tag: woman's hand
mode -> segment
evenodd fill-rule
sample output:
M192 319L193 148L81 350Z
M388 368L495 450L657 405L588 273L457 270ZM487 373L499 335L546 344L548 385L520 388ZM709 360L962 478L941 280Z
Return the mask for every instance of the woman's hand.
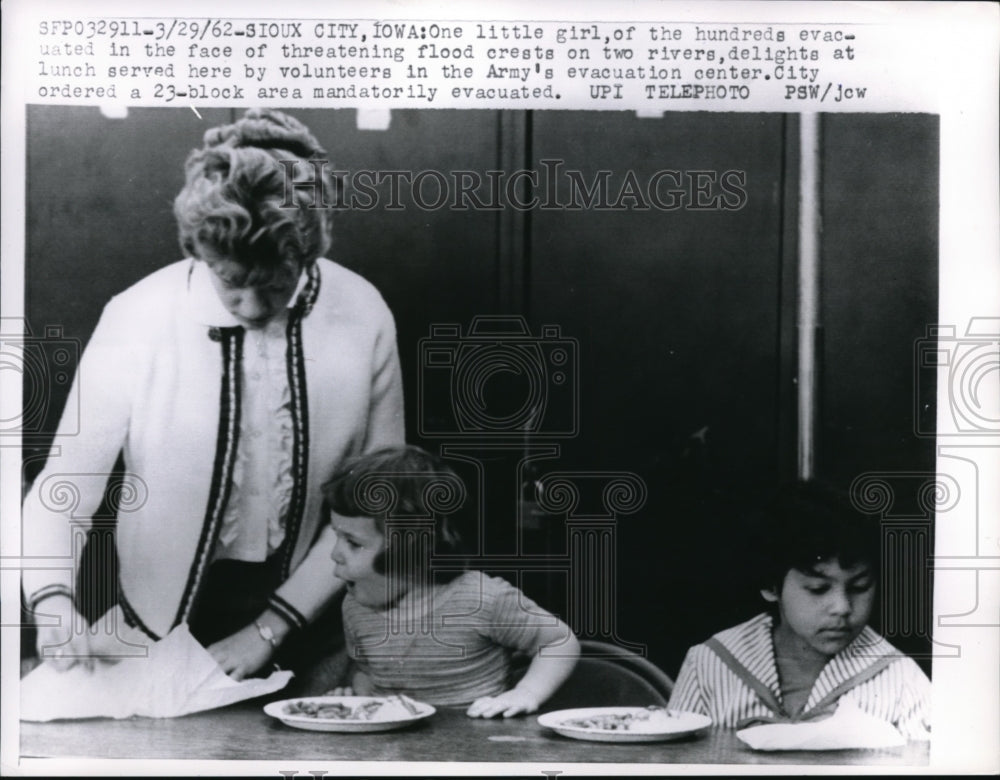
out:
M493 697L483 697L476 700L469 707L466 714L471 717L491 718L501 714L506 718L514 715L531 713L537 710L540 704L537 695L529 691L517 687Z
M38 605L39 620L44 620L52 623L48 625L37 625L36 647L40 659L60 671L65 671L78 664L88 669L93 669L94 655L85 621L75 608L72 600L69 596L57 595L46 599Z
M252 623L239 631L209 646L208 651L226 674L236 680L240 680L264 667L273 656L275 648L261 636L255 624Z

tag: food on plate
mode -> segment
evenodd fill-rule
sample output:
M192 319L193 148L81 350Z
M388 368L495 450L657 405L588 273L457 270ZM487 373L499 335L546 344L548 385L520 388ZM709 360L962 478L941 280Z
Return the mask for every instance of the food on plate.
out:
M352 704L350 699L333 700L329 699L307 699L289 702L283 709L285 715L310 718L319 720L360 721L403 719L411 716L402 703L394 699L366 699L357 704Z
M669 720L677 718L675 714L661 707L650 707L645 710L630 710L618 712L607 712L595 713L585 717L567 719L559 724L565 727L610 731L659 731L668 726Z

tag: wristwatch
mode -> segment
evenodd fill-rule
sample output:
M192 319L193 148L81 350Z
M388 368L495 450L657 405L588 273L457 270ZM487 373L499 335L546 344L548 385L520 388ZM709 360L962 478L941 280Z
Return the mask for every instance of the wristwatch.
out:
M276 638L271 628L268 626L261 624L259 620L254 620L254 624L256 627L261 638L269 643L273 648L277 649L278 643Z

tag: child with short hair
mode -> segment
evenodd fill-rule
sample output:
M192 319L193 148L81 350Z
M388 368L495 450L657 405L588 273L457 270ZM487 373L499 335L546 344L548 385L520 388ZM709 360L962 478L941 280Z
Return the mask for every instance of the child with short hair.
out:
M865 713L892 724L908 739L929 739L929 681L918 666L867 625L874 603L880 548L878 519L861 516L839 497L816 485L806 483L784 490L766 514L760 556L761 593L771 610L742 624L723 631L687 651L670 700L670 708L708 714L717 726L742 728L756 722L807 721L831 714L840 701L847 701Z
M465 569L454 513L466 491L453 469L420 448L409 446L384 449L355 459L323 487L337 541L331 556L336 565L334 575L347 584L342 610L348 652L357 668L350 685L352 693L380 695L399 693L436 705L468 705L467 714L473 717L511 716L534 711L557 690L574 669L579 653L579 644L567 625L538 606L505 580ZM525 675L511 687L511 663L514 652L527 653L531 659ZM430 559L433 554L437 564L431 572Z

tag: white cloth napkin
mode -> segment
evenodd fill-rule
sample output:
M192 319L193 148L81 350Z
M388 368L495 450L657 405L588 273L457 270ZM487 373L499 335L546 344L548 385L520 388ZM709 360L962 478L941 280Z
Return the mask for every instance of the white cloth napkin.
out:
M906 740L893 726L864 712L851 703L842 700L832 717L821 720L797 723L780 723L756 725L737 731L737 737L752 748L760 751L805 750L872 749L899 747L906 744Z
M92 671L78 665L61 672L44 662L21 680L21 719L29 721L107 717L119 719L136 715L155 718L174 717L223 706L276 691L286 686L292 676L291 671L276 671L266 678L237 681L225 674L206 649L192 637L186 625L181 624L161 640L151 645L147 657L123 659L114 664L97 662Z

